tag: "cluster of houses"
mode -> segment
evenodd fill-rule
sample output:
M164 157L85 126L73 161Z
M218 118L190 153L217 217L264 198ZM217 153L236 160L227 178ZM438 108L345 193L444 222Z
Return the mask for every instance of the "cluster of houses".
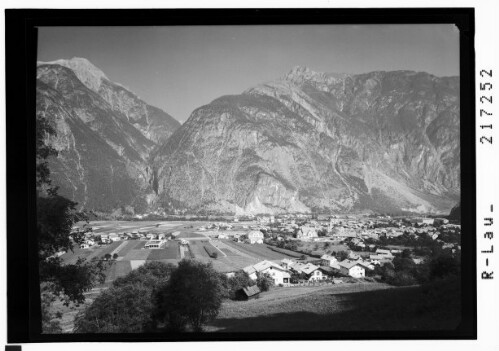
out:
M357 278L362 278L366 276L366 270L373 270L374 266L371 262L360 259L346 259L340 262L333 256L325 255L320 259L313 262L301 262L297 260L289 259L283 259L278 263L266 260L257 263L243 268L243 271L247 273L251 279L256 280L259 274L268 274L274 281L274 285L287 286L293 285L291 279L292 275L297 275L300 282L313 282L322 281L330 279L334 276L341 276ZM233 273L228 274L230 277Z
M85 234L85 238L83 243L79 245L81 249L87 249L98 244L109 244L117 241L130 240L147 240L148 242L145 246L146 248L159 248L165 243L167 239L171 237L174 238L174 234L181 232L176 232L171 234L161 233L141 233L136 231L131 233L94 233L90 232ZM155 241L161 242L160 247L156 247Z

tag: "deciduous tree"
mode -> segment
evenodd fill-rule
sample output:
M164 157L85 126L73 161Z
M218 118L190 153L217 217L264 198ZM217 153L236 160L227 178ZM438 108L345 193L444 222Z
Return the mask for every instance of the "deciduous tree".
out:
M57 297L62 297L67 305L72 302L81 303L85 300L83 293L89 290L98 282L103 280L104 265L96 261L88 262L80 260L73 264L64 264L63 260L55 254L62 251L73 251L73 245L79 245L83 242L85 230L77 231L72 233L73 226L78 222L87 220L86 215L76 209L76 203L57 194L57 187L52 186L50 179L50 171L48 165L48 157L57 155L57 151L50 146L46 141L49 136L55 135L55 131L45 116L37 114L36 127L36 179L37 209L37 238L39 262L39 277L43 302L41 307L42 313L42 331L47 332L57 331L56 322L51 318L50 305Z
M181 260L178 267L173 273L167 284L158 291L155 297L155 320L165 325L167 330L172 331L184 331L189 324L195 332L202 331L203 324L216 317L221 306L224 290L219 273L214 270L211 264L205 264L192 260Z

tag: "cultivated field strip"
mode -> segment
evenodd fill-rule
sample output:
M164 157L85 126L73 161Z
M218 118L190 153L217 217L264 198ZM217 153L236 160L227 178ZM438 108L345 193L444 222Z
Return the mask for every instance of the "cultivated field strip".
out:
M126 246L127 246L128 242L126 241L122 241L124 242L121 242L119 246L114 249L110 254L113 256L115 254L119 254L122 249Z
M124 276L130 272L131 272L132 268L130 262L131 261L116 261L118 262L113 262L113 263L106 273L106 283L110 283L114 281L116 278Z
M142 249L132 249L124 256L123 260L146 260L148 257L151 251L152 250Z
M220 246L220 242L217 240L211 240L210 242L212 246L216 248L219 253L224 257L227 257L227 254L222 250L221 249L219 246Z
M255 255L251 255L240 250L236 247L228 244L233 242L225 240L227 241L216 240L216 242L219 248L222 249L226 250L236 255L230 255L233 256L240 256L252 259L256 258L253 256Z
M204 241L189 241L189 248L195 259L202 260L206 262L208 262L212 260L212 259L208 254L204 248L204 245L212 245L210 244L209 244L208 240Z
M142 247L143 247L144 243L136 240L129 240L131 241L126 241L127 244L120 250L119 255L123 257L127 255L127 253L131 251L133 249L138 249Z
M281 253L273 251L262 244L248 244L238 243L228 240L223 242L232 247L236 249L241 252L245 252L248 256L257 257L263 260L265 259L270 260L279 260L285 258L291 258L288 255Z
M151 253L149 255L147 259L150 261L152 260L173 259L180 259L180 253L179 246L177 242L169 242L165 249L150 249Z

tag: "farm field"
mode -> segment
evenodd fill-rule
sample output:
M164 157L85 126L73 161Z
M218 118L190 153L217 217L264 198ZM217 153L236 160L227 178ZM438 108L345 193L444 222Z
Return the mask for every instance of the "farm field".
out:
M130 262L131 261L115 261L109 268L106 273L106 282L105 280L106 285L111 283L117 278L125 275L129 273L132 269Z
M270 249L264 244L251 244L239 243L229 240L220 240L225 244L236 249L253 257L258 258L262 260L280 260L284 258L291 258L287 255L279 252L276 252Z
M214 269L220 272L231 272L239 270L247 266L255 264L259 262L259 259L241 256L232 256L230 257L220 257L211 261L213 265Z
M161 249L144 249L145 240L132 240L115 242L101 247L95 246L89 249L83 249L75 248L75 253L66 253L61 258L67 263L75 263L79 256L89 260L96 258L101 259L104 255L117 253L120 264L108 272L108 279L114 279L143 264L147 261L156 261L177 264L181 257L194 259L204 262L211 262L216 270L222 272L236 271L265 259L277 262L284 258L291 258L291 255L273 251L265 245L254 245L239 243L227 240L219 240L207 237L204 232L198 232L200 226L207 225L206 221L117 221L92 221L89 225L94 228L95 233L118 233L138 231L156 233L170 233L176 231L180 232L177 238L189 241L189 248L183 251L183 257L180 253L179 242L175 241L168 241L165 247ZM204 248L205 244L212 248L219 254L216 259L210 257ZM247 225L249 223L234 223L234 231L241 229L243 224Z
M123 257L127 255L127 253L131 251L133 249L140 249L144 247L145 243L146 242L135 240L129 240L131 241L127 241L127 243L118 253L118 255Z
M154 260L173 259L180 259L179 245L178 242L174 241L169 241L163 249L155 249L147 250L151 252L150 253L146 259L150 261Z
M282 331L291 332L310 331L409 330L455 329L460 322L459 313L452 309L438 308L425 308L426 295L421 287L408 287L398 288L379 283L357 283L318 287L306 287L276 288L261 294L260 298L247 301L225 301L218 317L205 330L213 332L263 332Z
M208 262L214 260L208 254L204 248L204 245L211 245L208 240L204 240L206 241L190 241L189 244L189 248L191 253L194 257L196 259L204 262Z
M201 238L208 239L204 235L192 232L181 232L183 233L179 234L177 238L181 239L185 239L196 238L203 239Z

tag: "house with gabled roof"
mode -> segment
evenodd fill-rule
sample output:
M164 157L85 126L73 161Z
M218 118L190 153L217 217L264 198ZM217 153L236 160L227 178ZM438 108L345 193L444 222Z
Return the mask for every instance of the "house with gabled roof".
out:
M253 230L249 232L248 232L246 236L250 243L253 244L258 243L256 244L261 244L263 243L264 235L261 231L257 230Z
M326 278L323 274L323 273L320 269L320 267L315 265L311 263L303 264L305 263L297 263L292 266L291 267L291 271L292 270L299 274L305 274L307 278L308 281L311 281L322 280Z
M243 268L243 271L247 273L251 279L256 280L259 274L269 274L274 281L275 286L281 284L285 286L289 285L291 276L288 270L275 263L270 261L265 260L249 266Z
M321 256L321 265L331 267L336 266L338 261L335 256L325 254Z
M355 260L347 260L349 259L339 262L340 269L340 273L344 275L350 276L356 278L360 278L365 277L365 266Z
M305 240L315 238L319 237L318 236L317 232L315 227L303 226L302 226L298 232L297 234L297 238L300 239Z
M257 285L253 285L255 286L250 286L242 288L236 291L235 294L237 300L247 300L251 299L258 298L261 291L260 290Z

